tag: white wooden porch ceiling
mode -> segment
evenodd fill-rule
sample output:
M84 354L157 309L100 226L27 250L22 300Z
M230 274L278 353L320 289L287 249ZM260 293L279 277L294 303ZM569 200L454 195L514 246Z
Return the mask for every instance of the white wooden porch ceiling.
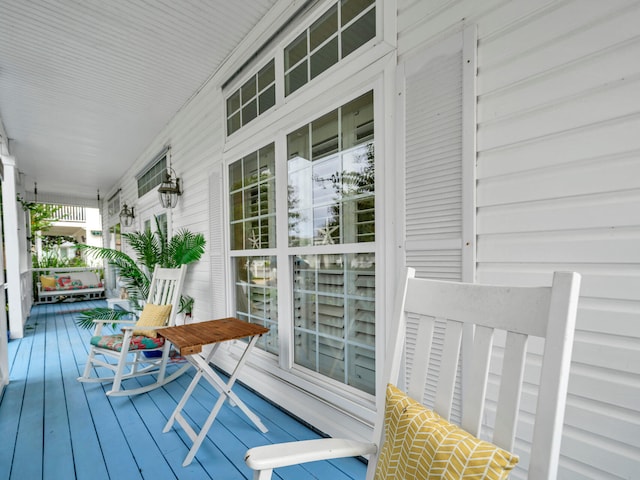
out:
M39 193L63 194L73 192L82 197L95 198L97 188L105 193L173 116L216 70L242 39L278 0L0 0L0 117L9 140L10 152L17 160L27 190L31 192L36 181Z

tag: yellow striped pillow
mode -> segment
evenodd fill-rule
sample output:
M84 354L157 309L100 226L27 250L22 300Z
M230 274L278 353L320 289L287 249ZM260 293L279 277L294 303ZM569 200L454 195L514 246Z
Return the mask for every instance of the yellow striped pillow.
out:
M437 479L456 480L481 479L494 480L505 479L518 462L518 457L488 442L479 439L445 420L437 414L411 398L393 385L388 385L386 395L385 420L385 438L376 467L375 480L418 479L433 480Z

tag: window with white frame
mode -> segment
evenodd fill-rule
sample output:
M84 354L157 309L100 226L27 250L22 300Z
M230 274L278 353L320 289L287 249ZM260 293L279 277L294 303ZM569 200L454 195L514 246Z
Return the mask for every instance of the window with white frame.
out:
M375 390L375 235L374 180L375 176L374 131L374 94L369 92L276 139L273 143L232 162L228 169L230 242L234 281L236 315L240 318L270 327L270 332L261 339L260 348L279 356L281 346L277 325L278 316L292 319L293 345L287 345L297 366L369 393ZM279 265L291 280L290 304L287 312L278 312L278 253L289 265ZM287 185L287 212L276 212L276 185ZM275 158L276 142L284 142L286 158ZM283 178L276 177L276 162L282 162ZM278 238L277 231L286 232L286 238Z
M226 98L227 135L230 135L252 121L275 105L276 98L275 89L275 69L274 60L272 60L256 73L252 76L239 88Z
M376 21L375 0L340 0L329 9L315 22L284 48L284 85L285 97L294 92L353 52L376 36Z
M258 250L267 251L276 247L275 170L275 147L272 143L237 160L229 166L228 175L230 234L230 244L232 252L235 275L235 289L236 315L243 320L267 326L271 331L260 338L258 346L271 353L278 354L277 306L277 262L275 256L262 254L254 255L253 251ZM250 254L233 253L250 251Z
M138 198L139 198L151 191L161 184L164 178L167 166L167 154L168 150L165 150L160 154L145 168L136 176L138 191Z

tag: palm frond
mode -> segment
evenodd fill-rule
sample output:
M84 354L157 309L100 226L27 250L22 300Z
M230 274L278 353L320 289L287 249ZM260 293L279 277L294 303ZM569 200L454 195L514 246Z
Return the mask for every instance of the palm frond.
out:
M76 322L79 327L89 329L93 328L94 324L94 320L118 320L128 318L133 313L124 310L105 308L100 307L89 310L80 313ZM117 324L112 324L114 329Z
M200 259L205 250L206 241L203 234L199 233L194 233L187 230L181 229L171 239L168 247L169 255L175 266L192 263Z

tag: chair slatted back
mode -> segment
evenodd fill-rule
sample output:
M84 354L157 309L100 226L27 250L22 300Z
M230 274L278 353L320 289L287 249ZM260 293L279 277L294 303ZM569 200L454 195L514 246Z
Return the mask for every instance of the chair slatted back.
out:
M179 268L164 268L156 266L154 270L147 299L147 303L162 305L172 304L173 307L167 321L167 326L174 326L177 313L179 308L181 293L187 270L187 265L183 265Z
M528 464L529 478L554 478L557 469L577 308L580 276L574 273L555 273L552 287L508 287L448 282L415 278L413 270L409 269L398 318L397 333L386 378L405 389L410 396L422 402L429 371L437 370L437 381L432 408L444 418L451 420L460 359L464 358L461 408L462 412L460 426L477 437L485 438L503 448L513 451L522 391L530 337L541 337L544 341L544 352L529 352L529 358L536 360L541 356L541 371L538 390L535 424ZM407 340L405 332L409 318L418 318L414 340L416 348L410 359L403 351ZM432 365L436 325L444 325L444 337L438 365ZM381 441L384 418L384 385L378 391L378 415L375 433ZM497 399L486 403L488 386L499 380ZM403 372L411 372L406 379Z

